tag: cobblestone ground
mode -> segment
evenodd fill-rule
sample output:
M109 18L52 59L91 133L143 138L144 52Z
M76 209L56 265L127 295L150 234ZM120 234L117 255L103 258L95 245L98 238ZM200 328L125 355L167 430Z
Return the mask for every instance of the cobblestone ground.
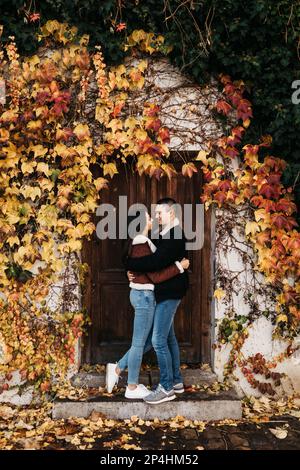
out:
M268 423L254 423L242 422L236 425L224 425L216 423L207 424L205 429L202 432L197 429L189 428L182 429L158 428L154 430L150 427L144 426L140 426L141 430L146 434L136 434L135 431L125 431L131 438L128 442L144 450L164 449L173 450L256 450L300 450L300 419L282 416L279 418L273 417ZM107 439L98 441L93 447L100 449L105 441L105 448L118 448L118 441L125 432L121 429L116 431L112 431L110 435L111 444L107 444ZM277 438L270 430L277 428L287 430L287 434L285 438Z
M210 422L188 421L181 416L167 422L141 420L137 417L132 417L131 420L119 421L107 419L99 413L93 412L89 419L77 418L72 418L64 420L52 420L48 410L32 409L18 409L7 406L0 405L0 449L11 450L15 449L74 450L164 450L300 450L300 421L297 410L295 417L288 414L283 414L279 416L259 416L238 421L225 420L221 422Z

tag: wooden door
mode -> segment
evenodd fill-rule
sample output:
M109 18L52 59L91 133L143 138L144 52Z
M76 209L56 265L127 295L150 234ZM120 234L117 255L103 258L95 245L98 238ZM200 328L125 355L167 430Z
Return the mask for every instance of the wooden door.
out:
M83 262L87 262L90 268L90 273L84 301L92 321L87 337L84 342L82 362L94 364L117 361L126 351L129 347L132 333L133 311L129 301L129 290L127 277L121 262L123 240L99 240L95 233L93 239L84 243L82 255ZM204 215L205 237L203 249L189 252L190 266L189 273L190 287L186 296L182 301L175 318L175 329L181 352L181 361L187 363L210 362L210 303L211 299L210 284L210 211ZM202 175L201 170L191 178L180 175L170 179L164 177L159 181L144 175L140 176L128 169L114 176L107 190L101 191L101 202L108 202L118 208L118 195L128 195L128 205L138 202L145 204L148 208L159 199L166 196L173 197L179 204L200 202L200 197L202 189ZM95 225L100 219L95 216Z

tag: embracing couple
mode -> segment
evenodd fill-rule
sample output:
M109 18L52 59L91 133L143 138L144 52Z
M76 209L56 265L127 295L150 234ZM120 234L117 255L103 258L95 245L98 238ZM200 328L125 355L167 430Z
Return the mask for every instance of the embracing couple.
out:
M157 404L175 399L176 394L184 392L183 380L180 370L180 353L174 330L174 317L180 303L188 288L188 272L189 262L186 258L186 240L181 226L176 214L176 201L171 198L165 198L158 201L155 208L155 217L159 225L159 234L151 240L149 233L152 227L152 220L147 211L144 215L144 224L139 224L140 232L131 239L128 232L128 240L123 259L130 285L130 302L134 309L134 321L132 342L130 348L126 353L116 364L108 363L106 367L106 389L111 393L119 378L122 371L128 368L128 384L126 388L125 397L129 399L141 399L150 404ZM139 384L139 375L143 355L153 347L156 353L160 374L160 381L155 391L149 391L143 384Z

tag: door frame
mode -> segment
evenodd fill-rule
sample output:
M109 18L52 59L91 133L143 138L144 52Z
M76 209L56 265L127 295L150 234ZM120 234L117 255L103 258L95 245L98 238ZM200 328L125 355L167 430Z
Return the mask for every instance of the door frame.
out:
M201 255L203 261L207 262L207 268L201 270L206 274L202 280L202 291L207 293L206 297L202 296L199 307L202 314L200 320L200 325L199 340L201 344L201 362L213 365L214 355L212 346L214 339L214 299L213 295L214 287L215 259L215 232L214 234L215 222L214 210L211 205L208 210L204 210L205 223L204 238L204 244ZM91 364L92 352L92 343L89 339L91 336L93 325L91 324L86 329L86 333L80 342L80 347L79 356L80 364ZM93 285L90 266L88 266L83 288L82 299L82 307L90 316L91 308L91 304ZM84 240L81 252L81 263L87 263L88 257L88 250L92 245L92 241Z

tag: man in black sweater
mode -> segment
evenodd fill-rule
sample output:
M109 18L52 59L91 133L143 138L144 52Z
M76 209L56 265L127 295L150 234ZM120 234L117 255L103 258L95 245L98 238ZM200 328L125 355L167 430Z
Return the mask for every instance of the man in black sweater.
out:
M156 390L144 399L148 404L156 404L172 400L176 397L176 393L182 393L184 389L180 369L180 353L174 330L174 317L181 300L188 288L188 275L185 271L176 276L155 286L154 292L157 304L156 306L151 341L157 356L160 372L160 382ZM126 267L127 271L146 272L157 271L187 256L185 244L186 238L177 218L175 210L176 204L175 200L171 198L165 198L157 201L156 212L156 217L162 229L159 234L159 238L151 240L158 246L156 252L148 256L137 258L127 258Z

